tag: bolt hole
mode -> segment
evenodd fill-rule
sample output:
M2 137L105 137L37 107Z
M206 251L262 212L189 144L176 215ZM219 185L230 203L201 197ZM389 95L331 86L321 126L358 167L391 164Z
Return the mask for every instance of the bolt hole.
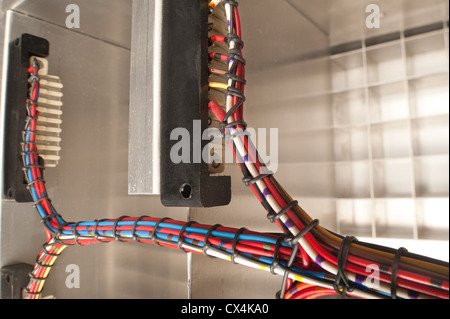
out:
M186 199L190 199L192 194L192 188L190 184L184 183L186 184L181 185L180 189L180 193L183 198Z
M9 275L8 275L5 277L6 283L10 283L11 281L11 280Z
M6 193L7 198L12 199L14 196L13 191L10 187L7 191L7 195Z

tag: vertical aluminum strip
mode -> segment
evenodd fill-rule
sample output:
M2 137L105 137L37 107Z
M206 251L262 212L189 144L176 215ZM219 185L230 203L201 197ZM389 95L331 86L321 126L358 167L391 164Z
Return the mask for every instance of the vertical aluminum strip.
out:
M160 99L160 82L161 36L162 14L162 1L133 0L132 26L130 84L129 134L129 156L128 179L128 193L132 195L153 194L160 194L160 110L161 106Z

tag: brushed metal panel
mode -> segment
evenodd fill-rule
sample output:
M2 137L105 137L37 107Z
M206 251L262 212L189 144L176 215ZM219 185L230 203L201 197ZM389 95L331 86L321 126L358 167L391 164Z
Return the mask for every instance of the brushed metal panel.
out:
M66 7L70 4L75 4L79 6L80 12L80 28L72 30L77 32L129 49L131 44L131 22L132 0L35 0L27 0L14 7L14 10L24 14L66 28L66 18L71 13L66 13Z
M162 1L133 0L131 61L130 74L131 78L130 87L129 138L128 194L160 194L160 144L161 98L160 94L161 70L161 53Z
M56 208L67 221L76 221L118 217L123 215L136 216L147 215L186 219L186 209L164 208L157 197L129 196L127 191L129 91L130 69L130 50L30 17L14 12L9 12L11 27L10 39L16 37L26 31L48 39L51 45L49 61L51 74L59 74L64 84L64 105L61 162L58 168L46 170L46 180L49 194ZM187 294L186 281L187 273L186 254L149 245L111 243L86 247L69 247L59 259L46 284L45 295L54 295L58 298L185 298ZM2 245L1 249L2 265L18 262L32 263L45 240L45 235L34 209L30 206L2 200ZM81 285L80 289L67 289L64 283L68 274L64 271L69 263L80 266Z

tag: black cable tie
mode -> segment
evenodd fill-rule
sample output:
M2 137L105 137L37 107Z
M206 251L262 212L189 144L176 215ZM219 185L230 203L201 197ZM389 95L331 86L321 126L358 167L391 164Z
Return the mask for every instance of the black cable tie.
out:
M220 131L222 135L222 138L226 139L225 140L225 142L229 142L233 140L235 138L242 136L246 136L248 137L247 124L245 121L238 120L240 121L234 121L229 123L225 121L219 123ZM236 125L240 125L244 127L243 129L239 130L235 129L237 131L231 134L225 130L228 128L236 126Z
M157 241L156 235L157 229L161 223L162 223L167 220L173 220L170 218L167 217L160 219L155 225L153 230L151 234L151 239L155 245L161 246Z
M224 125L228 124L228 120L243 104L245 100L245 97L240 90L230 87L228 87L227 92L228 93L229 92L231 96L237 96L238 100L236 104L231 107L226 113L223 119L222 118L222 123L226 123L222 125Z
M55 218L58 217L62 217L57 213L53 213L48 215L47 215L41 218L41 223L45 223L50 221L50 220Z
M241 52L236 46L235 48L228 49L228 57L227 59L228 63L233 59L241 62L245 65L246 64L246 60L242 57Z
M225 74L225 77L227 81L227 84L229 80L232 80L234 84L234 82L240 82L244 84L244 86L247 82L246 80L241 77L238 77L237 75L228 72L228 73Z
M136 236L137 227L138 223L144 218L151 218L148 216L141 216L139 217L138 217L133 225L132 232L132 237L134 241L139 242L139 239L137 235Z
M317 218L310 223L305 226L299 233L299 234L292 238L293 237L288 237L286 240L286 241L289 245L293 246L299 243L299 240L305 236L308 233L315 227L319 224L319 220Z
M251 176L244 176L242 180L244 184L248 187L255 184L259 181L267 177L269 177L273 175L273 172L270 172L269 170L269 172L261 174L254 178ZM297 202L296 206L298 204Z
M237 251L236 247L238 243L240 234L247 230L245 227L241 227L236 233L232 241L232 249L231 260L233 264L236 264L235 259L235 258L239 256L239 254Z
M31 293L28 288L24 288L24 290L27 296L28 295L35 296L39 296L41 295L41 291L40 293ZM32 279L41 280L46 280L44 279L38 278L34 278Z
M244 130L236 132L232 134L225 133L225 138L227 142L235 138L242 136L248 136L248 132Z
M46 194L45 196L44 196L36 201L34 202L33 207L37 207L42 201L47 200L48 202L52 202L51 201L47 196Z
M398 272L400 259L402 255L408 252L407 248L402 247L397 250L397 251L394 258L392 266L391 281L391 298L393 299L397 299L397 274Z
M28 271L28 277L35 280L42 280L42 278L36 277L32 272L31 270L29 273Z
M33 187L33 185L40 182L45 183L45 180L43 178L39 178L37 179L32 181L28 181L28 183L27 188L30 189L30 187Z
M272 223L278 220L285 214L290 210L298 205L298 201L294 200L296 201L294 201L290 203L286 206L279 212L274 214L268 214L267 217Z
M26 146L32 145L36 145L36 142L30 141L26 141L28 142L22 142L20 143L22 147L22 150L25 152L32 152L30 151L25 151L24 148Z
M117 218L114 223L113 226L113 237L114 237L116 241L121 242L121 238L117 229L118 225L119 222L125 218L129 218L129 216L122 216L118 218Z
M232 43L230 42L235 42L237 44L241 46L241 48L244 48L244 42L240 39L238 35L234 33L228 33L225 37L225 42L228 44Z
M34 168L44 169L44 166L42 165L24 165L23 168L23 170L27 171L25 170L29 169Z
M215 258L214 257L207 254L207 250L210 248L211 244L209 243L209 239L211 236L213 231L215 231L218 227L222 227L222 225L220 224L215 224L215 225L211 227L208 231L205 236L204 243L202 250L203 255L211 258Z
M195 223L199 224L198 223L194 221L190 221L186 223L185 224L180 231L178 236L178 240L177 245L178 243L178 249L187 252L182 248L183 240L183 234L189 226Z
M47 269L52 268L52 266L50 265L43 265L41 261L40 260L36 260L36 263L39 267Z
M245 131L247 127L247 123L246 122L242 120L237 120L239 121L235 121L228 123L223 121L219 123L220 130L224 132L225 132L226 129L229 128L239 125L243 126L244 128L243 132L244 131Z
M287 281L288 277L288 271L291 267L294 261L296 256L299 249L299 245L297 242L293 247L290 257L286 266L285 271L283 277L281 290L276 294L277 298L281 299L285 294Z
M99 243L105 243L106 240L109 239L109 238L103 235L100 235L98 231L98 227L100 223L109 220L107 219L102 219L100 220L96 220L96 222L94 226L94 239ZM100 240L99 238L103 239L105 240Z
M333 286L334 290L344 298L346 298L348 292L354 291L354 288L350 281L347 278L345 274L345 266L347 262L348 253L349 253L352 242L357 241L356 237L350 236L346 236L342 241L340 247L337 258L337 272Z
M46 247L46 244L44 244L43 247L43 254L50 257L60 257L58 256L60 255L56 254L49 253Z
M239 4L237 4L239 3L233 0L223 0L223 4L225 7L225 4L228 4L232 6L238 7Z
M318 225L319 221L317 218L310 223L305 226L295 237L286 236L284 241L292 247L292 251L287 264L286 265L285 272L283 278L281 290L276 294L276 299L281 299L284 295L286 290L286 286L288 277L288 271L292 266L294 262L299 249L300 248L299 241L302 238L308 233L316 226Z
M38 135L38 133L34 131L32 131L22 130L21 132L22 136L26 136L28 134Z
M236 82L240 82L244 84L244 85L247 84L247 80L246 80L243 78L239 77L235 74L229 72L225 74L225 77L227 81L227 84L229 80L233 81L233 83Z
M82 245L78 242L79 236L79 234L78 234L76 229L78 226L80 222L76 222L73 227L72 234L74 236L75 240L75 244L80 245Z
M246 97L242 94L242 91L233 87L228 86L226 94L228 95L235 96L241 99L242 101L241 103L246 101ZM234 113L234 110L233 112L230 113Z
M67 226L71 223L65 222L58 226L54 236L55 241L60 244L62 245L66 245L67 244L63 244L60 238L62 235L62 231L63 227Z
M285 239L286 235L284 234L280 235L277 240L274 248L273 261L270 267L270 272L274 275L276 275L275 270L275 269L279 264L280 262L278 258L278 254L281 244Z

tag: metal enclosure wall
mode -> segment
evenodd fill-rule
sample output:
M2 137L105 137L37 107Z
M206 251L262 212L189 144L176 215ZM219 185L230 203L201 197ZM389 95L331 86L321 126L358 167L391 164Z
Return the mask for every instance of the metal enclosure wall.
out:
M448 249L448 176L448 146L448 120L448 68L448 1L374 1L385 11L380 30L365 29L365 7L370 1L338 0L243 0L238 3L243 24L244 56L248 60L245 119L252 128L278 128L279 142L277 179L311 216L320 219L322 225L334 231L375 239L382 237L401 240L436 239ZM237 165L228 165L224 174L232 176L232 200L230 206L208 209L164 208L158 196L128 196L128 110L130 90L131 0L32 0L26 1L1 1L1 29L6 24L6 42L26 31L50 40L50 72L60 76L64 84L63 146L59 168L46 170L47 187L55 206L66 220L78 221L112 217L148 215L252 229L257 231L278 232L277 227L267 221L263 208L241 181L242 177ZM45 287L45 295L68 298L273 298L281 286L281 278L222 261L148 245L112 243L87 247L69 247L58 260ZM1 266L22 262L32 263L45 240L45 234L32 206L1 200ZM395 41L367 48L364 39L441 21L443 28L433 33L407 39L403 36ZM81 29L67 29L65 7L72 3L79 4L81 12ZM66 267L71 264L80 266L81 284L79 290L65 287ZM339 44L357 41L360 48L332 55L329 50ZM430 113L427 103L430 92L438 92L440 104ZM403 152L395 143L410 145ZM428 57L422 50L431 47ZM428 147L428 141L439 141ZM396 248L397 242L387 241Z

